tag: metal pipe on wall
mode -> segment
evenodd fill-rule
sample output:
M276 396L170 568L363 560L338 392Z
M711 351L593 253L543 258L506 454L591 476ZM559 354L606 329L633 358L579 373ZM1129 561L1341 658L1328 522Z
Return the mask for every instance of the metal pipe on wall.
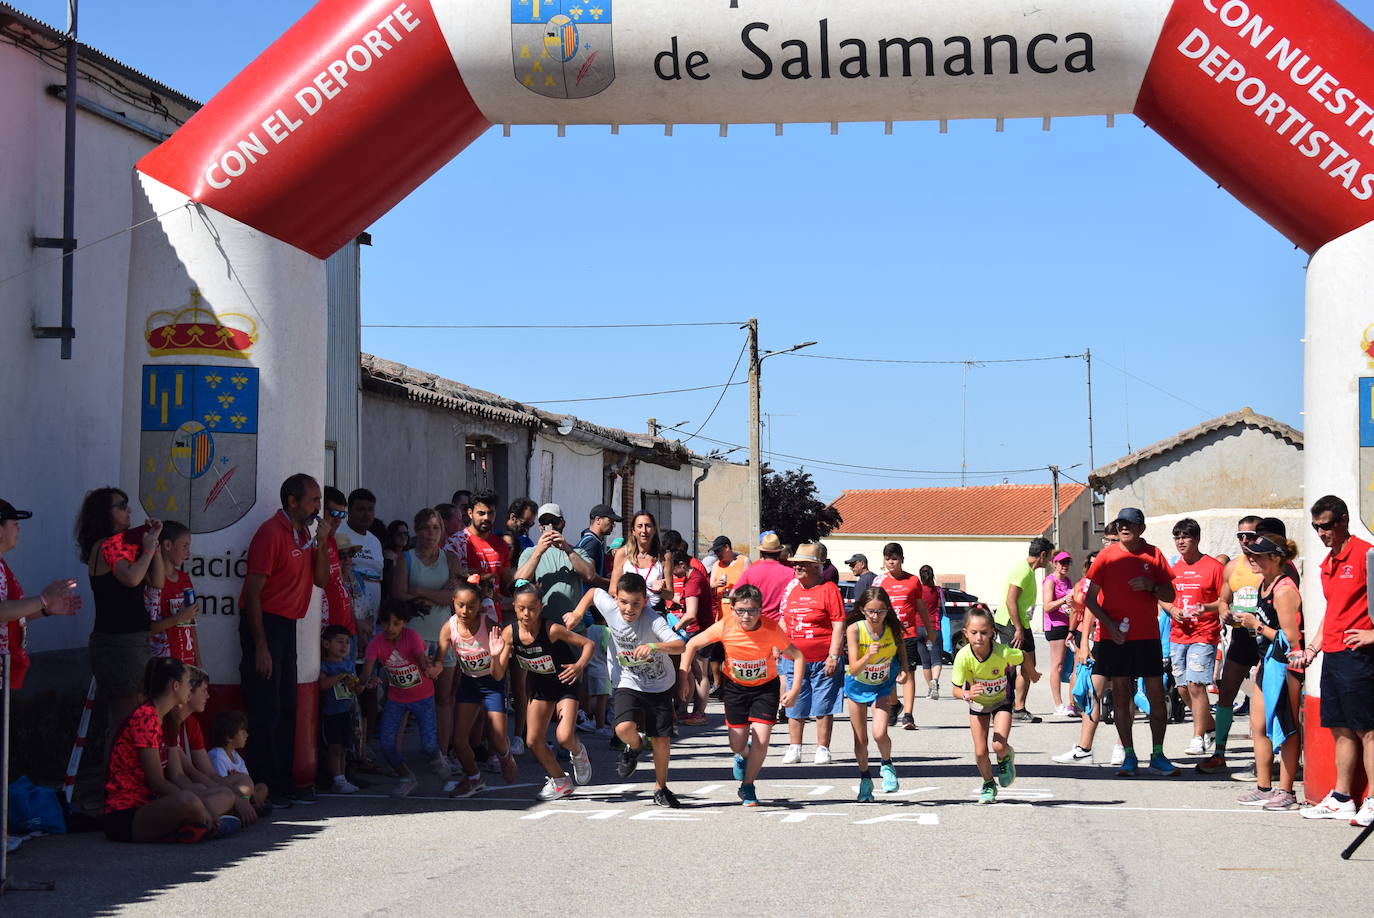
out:
M64 160L63 243L61 310L61 359L68 360L72 358L74 282L75 220L76 133L78 44L77 40L78 0L68 0L68 32L66 70Z

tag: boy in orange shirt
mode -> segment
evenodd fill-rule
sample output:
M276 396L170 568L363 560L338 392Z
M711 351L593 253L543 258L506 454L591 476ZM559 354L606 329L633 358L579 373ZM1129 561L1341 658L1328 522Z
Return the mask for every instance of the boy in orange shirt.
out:
M734 777L741 782L738 795L744 806L755 807L758 803L754 783L768 749L769 738L780 705L784 707L794 704L800 692L804 672L802 652L790 642L778 624L762 617L762 596L757 587L745 585L734 591L730 614L688 641L680 662L680 671L690 674L697 652L719 641L724 648L722 697L731 750L734 754ZM794 664L790 689L780 697L780 683L774 654L775 650L791 659ZM680 680L686 701L693 686Z

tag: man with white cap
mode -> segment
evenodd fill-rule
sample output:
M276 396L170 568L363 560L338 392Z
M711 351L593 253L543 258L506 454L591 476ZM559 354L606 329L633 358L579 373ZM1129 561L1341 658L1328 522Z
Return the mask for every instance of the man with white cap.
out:
M547 503L538 508L536 518L543 530L534 545L522 552L513 579L529 581L539 587L544 603L542 617L583 634L586 630L581 618L573 613L586 590L586 582L597 575L590 558L580 549L569 546L562 536L565 520L559 504Z

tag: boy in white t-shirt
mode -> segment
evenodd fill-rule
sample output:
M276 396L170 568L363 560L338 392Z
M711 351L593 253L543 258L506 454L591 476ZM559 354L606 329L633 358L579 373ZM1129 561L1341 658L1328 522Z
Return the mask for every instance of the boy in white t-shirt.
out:
M211 731L211 747L208 754L218 776L225 777L235 774L240 774L252 781L240 751L246 746L248 735L248 723L246 715L241 711L229 710L221 712L215 716ZM251 797L252 802L261 812L267 803L268 789L265 783L254 783L254 791Z

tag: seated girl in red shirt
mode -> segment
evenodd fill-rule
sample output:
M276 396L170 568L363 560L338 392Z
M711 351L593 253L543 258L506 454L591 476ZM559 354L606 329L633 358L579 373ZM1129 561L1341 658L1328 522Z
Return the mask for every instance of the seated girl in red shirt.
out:
M177 786L167 777L161 758L164 747L162 720L178 704L186 704L192 691L188 665L167 656L150 660L145 671L144 688L146 701L137 707L121 726L112 745L109 759L103 827L110 840L128 842L149 842L167 840L189 843L235 833L242 825L236 817L226 815L234 803L234 794L229 788L215 788L203 796Z

